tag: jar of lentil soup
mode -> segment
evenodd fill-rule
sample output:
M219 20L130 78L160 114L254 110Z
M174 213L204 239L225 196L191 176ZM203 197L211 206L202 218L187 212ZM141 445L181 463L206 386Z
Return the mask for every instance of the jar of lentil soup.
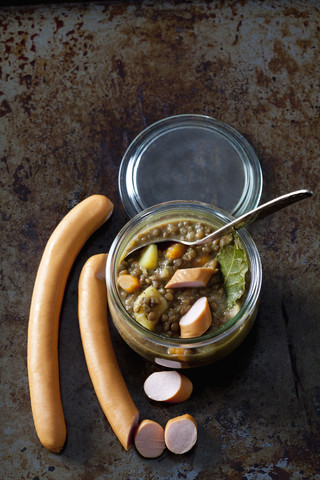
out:
M200 238L232 220L232 216L216 207L201 202L185 201L170 201L153 206L137 214L122 228L111 246L106 267L106 277L109 308L113 322L121 336L130 347L143 357L160 365L175 368L189 368L209 364L224 357L230 353L244 340L251 328L256 317L260 295L262 276L262 269L258 251L249 233L244 229L210 244L195 248L176 248L177 243L169 241L171 236L188 239ZM212 322L201 335L184 337L178 323L199 299L205 297L210 305ZM236 249L241 255L243 287L233 303L234 291L226 292L227 285L221 268L227 247ZM177 271L197 267L202 271L210 271L210 282L202 286L189 285L178 288L170 288L169 281ZM146 240L150 241L156 251L156 263L152 264L154 256L147 252L148 259L141 259L145 248L128 255L131 248ZM125 277L135 280L126 287ZM158 240L165 240L169 243L157 244ZM172 255L168 253L172 247L176 249Z

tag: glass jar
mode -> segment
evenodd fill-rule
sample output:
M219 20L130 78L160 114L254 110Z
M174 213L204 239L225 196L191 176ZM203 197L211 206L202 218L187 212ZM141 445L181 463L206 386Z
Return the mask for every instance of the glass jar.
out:
M196 338L173 338L148 330L137 322L126 310L122 302L117 286L117 266L124 257L132 240L142 232L163 223L179 220L194 220L209 223L216 229L234 219L231 215L211 205L199 202L185 201L170 201L153 206L141 212L131 219L121 230L112 243L109 253L106 268L106 277L109 308L113 322L121 336L130 347L143 357L160 365L173 368L185 368L196 367L209 364L224 357L230 353L244 340L251 328L256 317L260 295L262 279L262 268L258 251L249 233L244 229L237 232L246 251L249 265L250 278L247 296L239 312L230 320L216 331L208 333Z

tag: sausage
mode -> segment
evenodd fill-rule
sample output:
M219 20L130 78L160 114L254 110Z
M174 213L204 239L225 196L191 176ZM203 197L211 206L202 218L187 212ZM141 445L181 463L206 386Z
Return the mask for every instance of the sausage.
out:
M200 267L194 267L196 268L178 269L169 281L165 286L165 288L181 288L190 287L194 288L201 287L205 287L207 284L214 271L214 268Z
M202 335L210 326L212 322L212 317L210 308L209 303L207 297L201 297L195 302L187 313L181 317L179 322L180 330L180 334L181 338L187 338L196 337Z
M162 426L156 422L147 419L142 421L135 431L134 440L136 448L141 455L146 458L156 458L160 456L164 451L166 447L164 439L164 430Z
M58 225L50 237L43 253L36 277L32 297L29 317L27 354L28 374L32 413L37 434L41 442L48 450L58 453L62 450L66 439L66 427L60 393L58 353L58 336L60 312L68 275L76 257L84 244L94 231L98 229L109 217L113 210L113 204L107 197L100 195L93 195L81 202L66 215Z
M185 414L180 416L170 419L167 423L165 427L165 443L167 448L172 452L176 454L182 454L188 452L195 444L197 440L197 425L196 421L190 414Z
M178 403L187 400L191 395L193 388L192 382L184 375L173 370L171 371L162 371L153 373L144 381L144 390L147 396L152 400L170 403Z
M87 366L92 383L100 405L114 432L125 449L128 450L131 445L134 431L139 421L139 413L130 395L119 367L112 344L107 318L107 293L105 279L106 254L98 254L89 258L83 267L79 278L78 301L78 313L81 338Z

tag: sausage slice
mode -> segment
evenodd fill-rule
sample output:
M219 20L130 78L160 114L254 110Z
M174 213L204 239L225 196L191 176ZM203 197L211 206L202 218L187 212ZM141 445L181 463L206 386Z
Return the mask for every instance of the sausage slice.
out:
M142 421L135 431L134 441L136 448L140 454L144 457L149 458L155 458L160 456L164 451L166 447L164 439L164 430L160 424L151 420L146 419Z
M182 316L179 322L180 330L180 334L181 338L187 338L196 337L202 335L210 326L212 322L212 317L210 308L209 303L207 297L202 297L197 300L186 314Z
M205 287L207 284L214 271L214 268L200 267L194 267L196 268L178 269L166 285L165 288L183 288L190 287L194 288L199 287Z
M168 449L172 452L176 454L182 454L188 452L195 444L197 440L197 425L196 421L190 414L186 414L170 419L167 423L165 429L165 443Z
M146 380L144 383L144 389L147 396L152 400L170 403L178 403L187 400L191 395L193 388L192 382L186 376L175 371L161 371L152 373Z

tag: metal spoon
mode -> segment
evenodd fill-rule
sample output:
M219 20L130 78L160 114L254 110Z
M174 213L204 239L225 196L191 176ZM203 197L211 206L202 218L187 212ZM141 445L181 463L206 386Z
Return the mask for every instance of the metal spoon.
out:
M189 246L202 245L220 238L225 235L242 228L246 227L251 224L291 204L312 196L313 192L306 190L299 190L280 196L256 208L234 220L215 231L214 232L199 240L191 241L187 241L180 238L175 238L171 237L167 239L157 241L156 239L153 241L148 240L129 250L126 254L126 256L138 249L152 243L173 242L177 242Z

